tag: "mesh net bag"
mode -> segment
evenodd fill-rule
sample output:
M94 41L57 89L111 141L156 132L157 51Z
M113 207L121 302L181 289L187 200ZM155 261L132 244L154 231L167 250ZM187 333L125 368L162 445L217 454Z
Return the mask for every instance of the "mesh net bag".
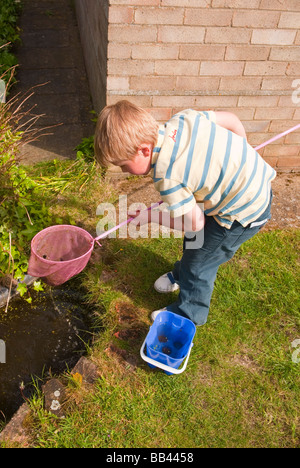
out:
M31 245L31 253L28 270L28 274L34 277L40 277L48 284L55 286L61 285L83 270L87 264L91 256L94 246L95 241L91 235L85 230L75 226L63 225L58 225L47 228L36 235L33 239Z

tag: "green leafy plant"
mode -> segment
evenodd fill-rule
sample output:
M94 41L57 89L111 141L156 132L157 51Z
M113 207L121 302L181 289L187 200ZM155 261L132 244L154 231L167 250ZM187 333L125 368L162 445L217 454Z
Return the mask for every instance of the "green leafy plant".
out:
M32 298L28 292L28 289L26 284L24 283L19 283L17 287L17 290L22 298L23 296L24 298L27 302L31 304L32 302ZM44 288L41 281L35 281L33 284L33 289L38 292L44 291Z
M34 235L53 221L48 208L41 200L40 186L33 180L21 166L18 159L21 146L37 138L38 131L33 128L38 117L31 118L28 112L23 111L23 105L28 96L20 100L16 97L5 104L0 104L0 278L7 275L16 280L22 280L27 271L30 248L30 242ZM22 285L19 291L24 294L26 286Z
M21 9L21 2L14 0L1 0L0 5L0 78L4 79L7 83L10 80L9 76L6 72L17 65L17 59L13 52L13 47L20 42L20 29L18 25L18 21ZM16 80L13 79L12 82Z
M94 154L94 136L92 136L87 138L83 138L81 142L75 149L77 152L77 157L81 157L87 161L88 162L94 162L95 158Z

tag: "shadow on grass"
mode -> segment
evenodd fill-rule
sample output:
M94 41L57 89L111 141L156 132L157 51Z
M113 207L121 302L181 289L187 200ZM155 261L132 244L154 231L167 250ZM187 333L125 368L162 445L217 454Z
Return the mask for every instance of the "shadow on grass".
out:
M134 368L143 365L139 355L139 349L148 332L151 321L150 316L152 311L166 306L176 300L176 293L170 294L160 294L154 290L154 283L158 277L167 272L172 270L174 263L180 256L181 238L174 243L174 239L104 239L101 247L95 247L85 277L89 284L88 288L91 292L92 300L97 303L99 318L103 328L108 330L108 341L106 351L122 358L126 364Z
M104 279L104 282L109 282L114 289L124 294L139 307L144 308L150 311L163 307L174 301L175 294L161 294L155 291L154 287L154 283L158 277L167 272L172 270L175 262L180 259L182 242L179 238L175 243L173 239L155 239L133 240L112 239L104 241L102 249L95 250L95 256L100 255L103 267L100 279Z

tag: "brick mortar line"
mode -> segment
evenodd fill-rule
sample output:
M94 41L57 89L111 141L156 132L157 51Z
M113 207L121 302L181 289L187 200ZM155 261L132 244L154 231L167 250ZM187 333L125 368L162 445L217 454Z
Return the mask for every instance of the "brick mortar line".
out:
M218 91L210 91L209 93L206 91L143 91L135 90L129 91L119 90L109 90L106 94L113 96L113 95L132 96L138 95L139 96L208 96L240 96L238 97L246 96L291 96L292 101L292 95L291 91L271 91L265 90L243 91L222 91L221 93Z

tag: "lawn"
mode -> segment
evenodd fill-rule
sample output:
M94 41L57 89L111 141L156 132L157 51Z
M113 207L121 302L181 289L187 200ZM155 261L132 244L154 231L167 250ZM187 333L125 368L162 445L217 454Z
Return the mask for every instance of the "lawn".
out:
M139 356L139 350L150 326L150 312L175 300L177 294L159 295L152 286L158 276L171 269L174 262L180 257L182 239L108 239L103 242L103 248L97 247L87 268L80 276L87 293L87 301L94 304L96 332L92 344L87 347L87 354L99 369L99 378L93 385L75 382L67 375L63 376L67 386L66 418L59 419L45 412L41 393L39 389L31 402L32 413L27 423L31 434L31 446L41 448L208 448L283 447L294 448L299 446L299 363L293 358L293 341L300 338L299 319L299 269L297 249L299 244L299 230L262 232L242 246L235 258L220 268L212 300L210 315L206 325L197 328L194 345L186 372L178 376L167 376L162 371L150 369ZM61 196L45 194L45 200L51 208L53 214L86 228L94 234L97 222L96 209L99 201L117 201L118 193L115 184L105 183L95 176L82 193L70 186ZM49 165L41 165L34 174L49 172Z

